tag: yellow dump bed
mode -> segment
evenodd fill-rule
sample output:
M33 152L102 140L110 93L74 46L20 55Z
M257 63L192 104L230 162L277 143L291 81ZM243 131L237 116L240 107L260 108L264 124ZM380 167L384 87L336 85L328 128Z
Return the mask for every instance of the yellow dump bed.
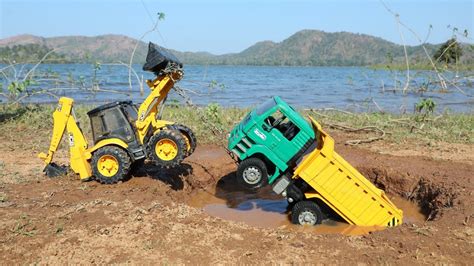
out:
M387 197L383 191L377 188L350 164L334 151L334 141L321 127L315 120L310 117L317 137L317 146L311 153L304 157L296 169L293 178L302 178L315 190L304 194L308 198L319 198L330 207L350 224L362 226L395 226L402 223L403 212L394 205Z

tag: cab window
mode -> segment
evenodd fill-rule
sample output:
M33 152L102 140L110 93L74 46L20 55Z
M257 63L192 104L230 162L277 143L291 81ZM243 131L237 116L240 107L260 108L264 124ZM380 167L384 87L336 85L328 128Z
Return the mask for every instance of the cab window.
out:
M101 116L93 116L92 118L91 116L91 121L92 129L94 140L98 139L100 137L104 134L105 130L103 126L103 124Z
M138 117L137 110L134 106L130 105L125 105L124 108L125 113L127 117L127 118L132 125L135 123Z
M105 122L108 135L112 137L116 137L121 139L127 142L133 141L133 134L130 128L130 124L123 115L120 108L114 108L104 113L103 118Z
M275 129L279 131L284 137L290 141L299 133L300 129L291 121L279 110L278 111L267 117L264 121L264 129L267 131L271 131L271 129Z
M264 122L269 130L270 129L277 126L278 124L286 118L283 113L279 110L276 111L276 112L268 116L264 121Z

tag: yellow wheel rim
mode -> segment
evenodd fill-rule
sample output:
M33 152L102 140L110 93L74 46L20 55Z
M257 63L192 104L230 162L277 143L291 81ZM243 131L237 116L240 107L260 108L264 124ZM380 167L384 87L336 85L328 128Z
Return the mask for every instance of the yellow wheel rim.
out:
M107 177L111 177L118 173L119 167L119 163L117 159L114 156L110 155L104 155L99 158L99 159L97 163L97 167L100 174Z
M166 161L168 161L172 160L176 157L178 153L178 149L177 144L173 141L169 139L162 139L157 142L155 148L156 155L157 155L159 159Z

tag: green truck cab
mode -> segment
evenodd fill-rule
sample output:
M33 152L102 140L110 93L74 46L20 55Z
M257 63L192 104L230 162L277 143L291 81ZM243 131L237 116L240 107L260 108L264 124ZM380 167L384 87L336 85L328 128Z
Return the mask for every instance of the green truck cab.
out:
M231 132L228 139L228 149L239 164L237 175L238 181L244 186L251 189L256 189L268 183L271 184L286 171L293 168L298 160L315 142L315 135L311 125L298 113L289 105L279 97L276 96L269 99L249 113Z

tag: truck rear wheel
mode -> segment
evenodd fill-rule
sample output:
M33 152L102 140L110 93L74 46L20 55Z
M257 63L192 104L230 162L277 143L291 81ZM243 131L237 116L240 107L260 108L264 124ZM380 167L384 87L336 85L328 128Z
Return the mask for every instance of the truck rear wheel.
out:
M112 146L105 146L95 151L92 157L91 163L93 175L95 176L96 180L103 184L113 184L123 180L127 178L129 174L131 166L131 161L129 156L126 151L118 147Z
M322 222L323 215L319 206L315 202L311 201L300 201L295 204L292 209L291 220L292 218L292 223L296 224L305 225L316 225Z
M263 186L267 180L268 176L267 168L265 164L261 159L257 158L249 158L242 161L239 165L237 171L237 177L239 184L245 188L254 190Z
M176 130L171 130L165 129L160 131L151 137L148 143L147 148L147 154L154 164L160 167L166 168L170 168L178 166L183 160L187 151L186 144L184 137L180 132Z

